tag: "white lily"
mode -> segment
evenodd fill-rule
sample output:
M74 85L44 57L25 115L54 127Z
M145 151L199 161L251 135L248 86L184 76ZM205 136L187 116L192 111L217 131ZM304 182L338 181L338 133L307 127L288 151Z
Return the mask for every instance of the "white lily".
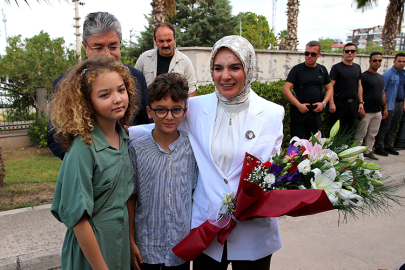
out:
M338 198L337 193L342 187L342 183L340 182L334 182L334 181L336 177L336 171L333 167L329 169L323 173L320 169L316 168L311 171L314 172L314 176L315 177L310 180L312 188L315 189L324 189L328 197L332 204L337 204L338 202Z
M356 194L356 190L352 188L352 190L350 191L346 189L342 189L337 193L339 198L343 201L343 205L348 205L350 204L359 207L363 207L363 198L360 196Z

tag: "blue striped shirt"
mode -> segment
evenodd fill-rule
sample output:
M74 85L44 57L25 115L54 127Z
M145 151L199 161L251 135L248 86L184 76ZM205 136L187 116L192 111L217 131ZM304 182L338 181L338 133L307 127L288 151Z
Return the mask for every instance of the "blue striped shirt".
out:
M198 172L196 161L187 135L180 132L180 137L169 146L170 153L159 146L154 140L151 132L129 143L129 156L134 169L133 183L135 187L134 192L137 196L135 215L135 241L140 250L143 262L150 264L163 264L167 266L176 266L182 264L183 260L174 255L171 249L185 237L189 234L191 224L192 192L196 187Z

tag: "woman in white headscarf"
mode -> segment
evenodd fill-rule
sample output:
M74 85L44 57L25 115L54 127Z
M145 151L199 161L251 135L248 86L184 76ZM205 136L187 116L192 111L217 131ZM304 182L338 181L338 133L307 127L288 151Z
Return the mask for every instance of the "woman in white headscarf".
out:
M280 149L283 136L283 126L284 108L262 98L252 91L250 86L254 79L256 67L256 58L254 48L245 38L238 36L228 36L221 39L214 45L211 55L210 69L215 86L215 93L191 98L188 102L187 118L181 124L180 129L188 133L190 142L199 168L198 184L193 194L192 222L191 228L197 227L206 221L211 213L215 214L220 207L225 193L232 192L236 195L245 154L247 152L265 161L274 156ZM226 270L230 261L234 270L244 269L268 270L272 254L282 247L277 218L261 218L251 221L245 221L238 223L227 239L224 246L215 239L210 245L193 263L193 269ZM145 127L138 126L130 128L131 140L148 132L154 127Z
M219 209L225 193L232 192L236 195L245 154L247 152L266 161L275 155L280 149L283 136L283 125L284 109L280 106L261 98L249 87L254 80L256 65L256 58L254 48L245 38L238 36L228 36L221 39L214 45L211 55L210 69L215 86L215 93L189 99L187 118L182 124L188 133L199 169L198 183L193 195L192 228L199 226L207 220L209 215ZM261 218L251 221L246 221L238 223L233 231L228 237L223 247L216 239L210 245L193 263L193 269L226 269L230 261L234 270L243 269L269 269L271 256L274 252L281 248L281 240L277 218Z

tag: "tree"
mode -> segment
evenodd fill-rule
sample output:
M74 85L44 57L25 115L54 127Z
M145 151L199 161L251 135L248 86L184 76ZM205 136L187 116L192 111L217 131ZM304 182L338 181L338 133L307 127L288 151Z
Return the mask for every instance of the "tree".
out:
M269 47L273 48L278 46L276 36L275 38L274 30L270 28L266 17L252 13L248 16L246 16L246 12L238 14L238 18L243 18L242 23L242 36L246 38L252 44L254 48L261 49L268 49Z
M147 27L146 25L144 31L141 32L139 36L137 36L137 41L133 43L135 45L128 48L128 57L134 61L136 63L137 60L140 55L144 52L153 48L154 48L153 33L154 26L153 25L152 21L152 16L151 14L148 16L144 15L148 22L148 23Z
M373 52L378 51L383 54L384 54L384 47L381 46L371 41L369 41L364 49L358 48L358 53L361 54L369 54Z
M174 0L152 0L151 4L152 8L152 13L153 29L158 24L165 21L166 13L167 11L167 15L172 16L174 16L176 11L176 1ZM198 3L200 1L193 1Z
M385 48L385 55L393 55L395 48L395 39L397 34L400 34L402 23L404 16L404 8L405 0L389 0L385 21L383 29L383 37ZM363 11L371 6L375 3L376 4L379 0L356 0L357 8Z
M299 4L299 0L288 0L287 5L287 33L285 37L285 45L281 46L280 45L280 49L291 51L296 51L297 49L298 41L297 34L298 22Z
M8 38L8 44L6 48L6 54L0 60L0 76L9 78L21 93L28 93L38 108L35 93L35 86L43 86L48 92L52 91L52 84L55 78L56 78L68 70L79 61L74 57L74 50L64 46L64 38L51 39L48 33L41 31L39 34L31 38L22 39L21 35Z
M335 43L333 39L329 38L323 39L324 38L319 38L319 41L321 45L321 52L332 52L332 50L331 46Z
M178 46L213 46L215 42L224 36L238 33L236 28L238 24L236 17L231 14L232 10L232 7L229 0L202 0L197 3L193 0L178 0L176 4L176 16L168 16L167 20L175 26L177 38L176 42Z

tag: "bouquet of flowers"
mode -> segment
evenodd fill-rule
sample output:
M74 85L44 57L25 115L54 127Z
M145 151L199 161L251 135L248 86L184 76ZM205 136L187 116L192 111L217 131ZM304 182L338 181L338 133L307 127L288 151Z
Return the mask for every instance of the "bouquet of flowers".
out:
M214 211L206 222L191 231L189 235L173 248L173 252L179 257L185 260L193 260L206 249L217 235L219 242L223 244L229 234L239 222L265 217L277 217L282 215L301 216L314 214L334 209L338 209L343 212L345 221L348 214L356 217L355 210L363 213L367 210L372 212L385 211L390 208L390 202L399 203L399 197L392 194L389 187L385 186L381 181L380 166L373 163L365 163L362 153L369 147L361 146L355 146L355 141L350 147L346 144L349 136L336 136L339 129L339 120L331 130L330 138L322 138L320 131L309 140L293 137L288 148L268 161L262 161L256 157L246 153L236 197L233 193L226 193L222 202L222 206L218 211Z

